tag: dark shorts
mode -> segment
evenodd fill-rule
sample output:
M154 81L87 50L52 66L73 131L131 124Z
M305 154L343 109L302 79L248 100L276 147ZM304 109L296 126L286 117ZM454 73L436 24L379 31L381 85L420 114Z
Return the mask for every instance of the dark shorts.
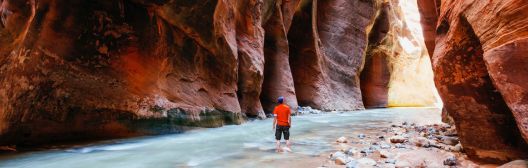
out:
M275 134L276 140L281 140L281 135L284 134L284 138L285 140L289 140L289 130L290 126L283 126L277 125L276 128L276 132Z

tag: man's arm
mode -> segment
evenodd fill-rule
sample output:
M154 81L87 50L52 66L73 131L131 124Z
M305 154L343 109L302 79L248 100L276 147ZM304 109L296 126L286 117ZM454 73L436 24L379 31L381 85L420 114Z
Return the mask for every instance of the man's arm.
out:
M277 120L275 115L274 117L273 124L273 130L275 130Z
M274 131L277 123L277 120L276 107L273 112L273 119L274 117L273 122L273 127L272 125Z

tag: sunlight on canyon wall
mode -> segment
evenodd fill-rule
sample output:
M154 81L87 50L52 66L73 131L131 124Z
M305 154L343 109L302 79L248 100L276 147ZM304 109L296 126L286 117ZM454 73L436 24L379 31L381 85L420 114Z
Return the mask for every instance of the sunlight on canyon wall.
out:
M389 57L389 65L391 69L391 77L389 85L388 101L390 107L415 106L434 106L441 107L442 105L433 82L433 74L429 56L426 49L423 38L422 29L420 23L420 16L417 5L416 0L408 0L398 1L393 0L389 1L393 7L399 4L399 8L389 11L394 13L389 15L393 21L391 21L391 29L395 29L389 33L396 33L390 38L395 38L391 49L392 53Z

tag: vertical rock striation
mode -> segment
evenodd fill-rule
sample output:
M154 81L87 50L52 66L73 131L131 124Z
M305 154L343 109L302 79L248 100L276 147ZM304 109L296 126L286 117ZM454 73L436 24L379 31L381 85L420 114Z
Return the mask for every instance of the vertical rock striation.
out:
M449 1L418 0L424 28L425 40L432 55L432 62L435 75L435 83L444 102L446 111L452 116L457 127L464 148L472 158L498 162L505 162L509 160L526 156L526 148L528 124L527 123L528 85L523 81L528 73L526 66L525 56L521 53L526 53L526 39L528 35L528 10L527 1L522 0L488 1L465 0L461 2Z
M0 120L0 145L7 144L27 145L77 139L118 137L181 131L183 126L217 127L229 123L240 124L246 116L264 118L266 112L272 112L278 96L284 96L287 103L295 110L299 104L325 110L354 110L364 108L364 104L370 107L385 107L391 104L391 88L402 89L393 84L410 76L399 71L416 64L395 63L420 60L403 51L399 41L400 37L410 38L409 34L403 20L397 1L373 0L176 0L100 0L84 1L48 0L0 0Z
M291 47L294 51L290 59L292 63L292 70L294 75L295 87L301 105L310 106L324 110L341 110L360 109L364 107L362 101L359 78L364 61L364 56L368 43L368 35L374 22L379 6L379 1L348 1L342 0L320 1L315 0L302 2L301 9L296 14L292 29L301 31L290 33L290 38L292 42ZM302 30L307 28L311 30Z

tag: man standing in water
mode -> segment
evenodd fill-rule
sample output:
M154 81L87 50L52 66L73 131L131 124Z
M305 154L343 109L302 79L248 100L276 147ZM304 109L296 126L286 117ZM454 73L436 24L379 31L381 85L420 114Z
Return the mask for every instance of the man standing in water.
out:
M276 143L276 151L280 153L280 145L281 135L284 134L284 139L286 140L287 150L291 149L290 148L289 134L289 130L291 123L291 112L289 106L287 106L284 102L284 96L283 98L282 96L278 98L278 104L275 108L273 112L274 115L273 128L276 132L275 131Z

